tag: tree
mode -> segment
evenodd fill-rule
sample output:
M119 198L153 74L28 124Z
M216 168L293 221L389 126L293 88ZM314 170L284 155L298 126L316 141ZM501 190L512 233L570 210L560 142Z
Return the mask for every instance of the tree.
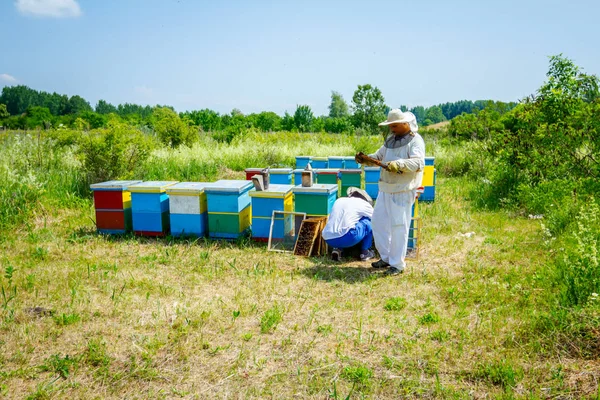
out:
M287 111L285 111L284 116L281 121L281 127L282 129L287 131L291 131L294 129L295 125L294 121L294 117L290 115Z
M295 126L299 132L307 132L311 130L312 124L314 117L311 109L308 105L298 105L295 112L293 117Z
M52 119L52 115L49 110L49 109L45 107L34 106L27 109L26 114L27 118L26 123L27 128L31 129L40 128L49 129L51 125Z
M93 111L89 103L84 99L77 95L73 95L69 100L67 113L72 114L79 114L85 111Z
M185 124L180 118L178 114L171 109L164 107L155 107L152 118L153 120L153 127L159 138L166 145L173 147L177 147L183 144L190 146L195 141L197 137L192 129Z
M352 128L352 123L349 117L344 118L326 118L324 121L324 131L331 133L338 133L351 132L353 127Z
M349 116L349 109L347 104L343 98L341 94L335 91L332 91L331 98L331 102L329 108L329 118L344 118Z
M0 120L5 119L3 118L8 118L10 115L7 110L7 108L5 104L0 104Z
M104 100L99 100L95 108L96 113L100 114L104 114L117 113L117 108L113 105L109 103Z
M265 132L276 131L280 129L281 125L281 117L273 112L262 112L256 116L255 126Z
M385 100L379 89L368 84L364 85L359 85L352 98L354 114L353 117L355 126L374 133L378 132L378 123L382 121L386 118L386 109Z
M414 114L416 118L418 123L423 123L427 117L425 108L422 106L417 106L410 109L410 111Z
M426 120L430 120L432 125L433 124L438 123L446 120L441 108L438 106L431 106L433 107L429 107L426 111Z
M182 114L182 118L185 117L189 118L192 122L202 130L206 132L221 129L222 123L219 113L209 109L202 109L204 110L199 110L188 112Z

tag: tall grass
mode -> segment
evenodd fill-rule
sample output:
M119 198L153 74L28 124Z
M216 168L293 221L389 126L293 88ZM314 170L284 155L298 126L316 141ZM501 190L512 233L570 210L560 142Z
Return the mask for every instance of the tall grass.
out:
M0 228L4 229L8 226L23 222L43 198L57 200L61 202L63 206L68 206L74 201L86 195L87 190L82 179L83 173L80 163L72 147L56 147L54 142L42 133L31 133L23 134L5 133L0 138Z

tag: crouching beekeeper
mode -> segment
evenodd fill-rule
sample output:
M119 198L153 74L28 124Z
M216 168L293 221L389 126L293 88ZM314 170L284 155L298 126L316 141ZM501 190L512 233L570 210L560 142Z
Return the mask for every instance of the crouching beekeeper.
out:
M360 260L365 261L373 258L374 254L371 248L373 241L373 236L371 224L371 218L373 214L373 201L366 191L360 189L355 187L349 187L347 193L347 197L342 197L336 200L333 206L326 225L323 230L322 237L328 244L334 248L331 256L334 261L341 261L342 253L342 249L347 249L355 246L360 245Z
M380 260L371 264L373 268L389 268L385 273L389 275L396 275L403 272L405 265L405 260L412 214L412 209L416 196L416 189L421 186L424 166L425 146L423 139L418 133L418 127L415 115L410 112L403 112L399 109L393 109L388 114L387 120L379 124L379 126L389 126L389 132L382 147L371 157L382 162L387 165L387 170L382 167L379 183L379 191L372 218L372 224L375 246L381 256ZM357 154L357 160L365 165L372 165L369 161L360 159Z

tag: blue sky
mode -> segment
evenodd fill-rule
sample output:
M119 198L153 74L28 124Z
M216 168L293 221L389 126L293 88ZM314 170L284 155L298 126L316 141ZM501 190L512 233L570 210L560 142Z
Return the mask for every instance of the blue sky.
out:
M597 20L600 10L599 1L435 1L285 1L93 0L1 0L0 5L0 86L22 84L38 90L83 96L94 106L100 98L113 103L168 104L180 111L208 108L225 113L237 108L246 113L266 110L293 113L297 104L308 104L317 115L326 114L332 90L340 92L349 104L356 85L369 83L380 88L389 106L410 105L431 105L449 101L487 99L515 101L535 92L545 79L549 56L562 53L589 73L600 74L600 25Z

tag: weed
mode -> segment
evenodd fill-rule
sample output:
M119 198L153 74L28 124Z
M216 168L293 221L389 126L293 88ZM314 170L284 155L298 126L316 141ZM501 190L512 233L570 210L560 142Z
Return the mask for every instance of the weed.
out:
M427 313L425 314L419 318L419 323L423 325L427 324L431 324L439 322L440 319L438 315L434 313Z
M402 297L392 297L387 300L384 306L384 309L388 311L398 311L403 309L406 307L407 303L406 299Z
M53 372L57 374L61 377L65 379L69 376L72 368L76 368L79 360L68 355L62 358L59 354L55 354L46 359L44 364L39 367L43 371L48 371Z
M505 389L511 389L515 387L517 383L523 376L523 372L521 368L516 368L506 360L502 360L498 362L490 362L479 364L474 375L476 378L487 381L495 385L501 386Z
M344 367L341 373L341 377L346 380L355 384L362 388L367 388L370 386L371 380L373 376L373 371L365 365L357 364L358 365Z
M59 315L56 315L53 317L56 324L60 326L65 326L69 325L74 324L80 321L81 318L80 318L79 314L74 313L68 314L63 313Z
M262 316L260 321L261 333L267 333L273 331L282 320L282 310L278 305L274 305L274 306L267 310Z

